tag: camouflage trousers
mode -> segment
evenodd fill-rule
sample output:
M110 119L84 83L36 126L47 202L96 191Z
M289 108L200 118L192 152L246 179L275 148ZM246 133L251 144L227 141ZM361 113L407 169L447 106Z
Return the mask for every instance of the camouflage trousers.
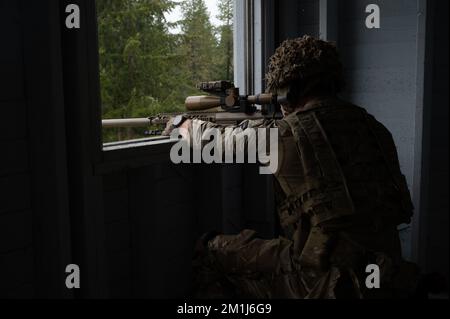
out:
M257 238L254 231L246 230L238 235L232 236L221 235L209 242L206 252L198 256L194 262L195 278L195 298L244 298L267 299L325 299L336 298L335 291L343 272L334 266L325 271L320 271L316 269L302 269L297 262L298 258L295 252L292 241L281 237L273 240L265 240ZM357 291L358 284L355 277L354 285Z
M194 259L194 297L202 299L244 298L251 299L343 299L377 298L407 298L410 291L414 289L413 284L416 277L416 268L408 263L402 264L402 270L398 271L393 281L393 270L392 263L388 257L379 253L375 260L383 267L381 271L384 288L374 291L368 291L361 276L363 269L349 265L337 266L330 265L324 269L316 267L300 266L300 257L294 248L294 242L282 237L271 240L258 239L254 231L247 230L237 235L221 235L208 242L207 247ZM345 249L340 251L339 255L345 255L351 258L346 244Z

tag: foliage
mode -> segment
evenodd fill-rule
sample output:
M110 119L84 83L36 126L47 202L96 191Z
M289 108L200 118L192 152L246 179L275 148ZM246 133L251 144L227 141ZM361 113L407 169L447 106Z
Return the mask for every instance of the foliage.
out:
M177 3L171 0L97 0L101 92L103 119L145 117L160 113L183 112L185 97L198 93L195 88L196 84L201 81L232 79L232 0L219 0L221 26L216 29L212 26L204 0L190 0ZM104 130L104 142L142 137L144 129ZM171 24L166 21L165 15L178 5L182 6L183 18L179 23L181 34L170 33Z

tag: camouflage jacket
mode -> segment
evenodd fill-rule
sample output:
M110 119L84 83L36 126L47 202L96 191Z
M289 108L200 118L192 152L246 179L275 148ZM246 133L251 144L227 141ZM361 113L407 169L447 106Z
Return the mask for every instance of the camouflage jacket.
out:
M372 263L380 265L383 279L392 290L412 291L415 281L411 279L415 270L402 260L397 228L398 224L409 223L412 216L413 207L405 177L401 172L396 149L392 136L386 128L362 108L337 99L319 99L308 103L303 109L280 120L243 123L237 130L258 127L275 127L279 129L279 165L275 175L278 185L278 209L283 236L292 243L289 257L296 270L302 272L302 281L308 296L330 296L336 282L330 279L331 274L337 274L336 269L348 269L354 287L361 285L367 264ZM197 122L202 128L218 126L211 123ZM319 277L328 278L325 286L319 284ZM354 294L362 295L359 287ZM225 243L217 243L218 247Z

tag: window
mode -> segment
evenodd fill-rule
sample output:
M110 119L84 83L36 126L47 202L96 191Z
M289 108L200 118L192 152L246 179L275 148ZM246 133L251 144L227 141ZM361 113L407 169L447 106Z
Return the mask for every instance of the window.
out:
M196 87L199 82L217 80L233 80L233 0L187 0L183 1L159 0L96 0L97 7L102 111L103 119L115 119L144 118L162 113L175 113L184 111L184 102L187 96L200 94ZM143 138L160 133L162 127L149 127L127 128L116 127L103 129L103 143Z

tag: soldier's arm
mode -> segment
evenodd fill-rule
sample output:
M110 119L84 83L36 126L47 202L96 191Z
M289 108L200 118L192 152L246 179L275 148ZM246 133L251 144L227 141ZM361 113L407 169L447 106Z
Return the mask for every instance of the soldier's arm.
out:
M260 120L254 121L248 120L243 122L239 125L222 125L193 119L195 120L187 120L181 128L187 131L187 138L190 138L192 147L198 146L203 147L211 141L212 137L219 138L224 151L230 154L247 154L249 149L249 145L256 147L258 146L258 129L267 129L263 132L265 136L267 151L270 152L270 129L276 129L279 121L275 120Z
M369 122L374 131L385 157L387 165L391 174L396 187L399 192L402 205L404 211L398 223L409 223L413 214L414 209L411 196L405 175L402 173L398 156L397 148L392 135L388 129L382 124L376 120L373 116L369 116Z

